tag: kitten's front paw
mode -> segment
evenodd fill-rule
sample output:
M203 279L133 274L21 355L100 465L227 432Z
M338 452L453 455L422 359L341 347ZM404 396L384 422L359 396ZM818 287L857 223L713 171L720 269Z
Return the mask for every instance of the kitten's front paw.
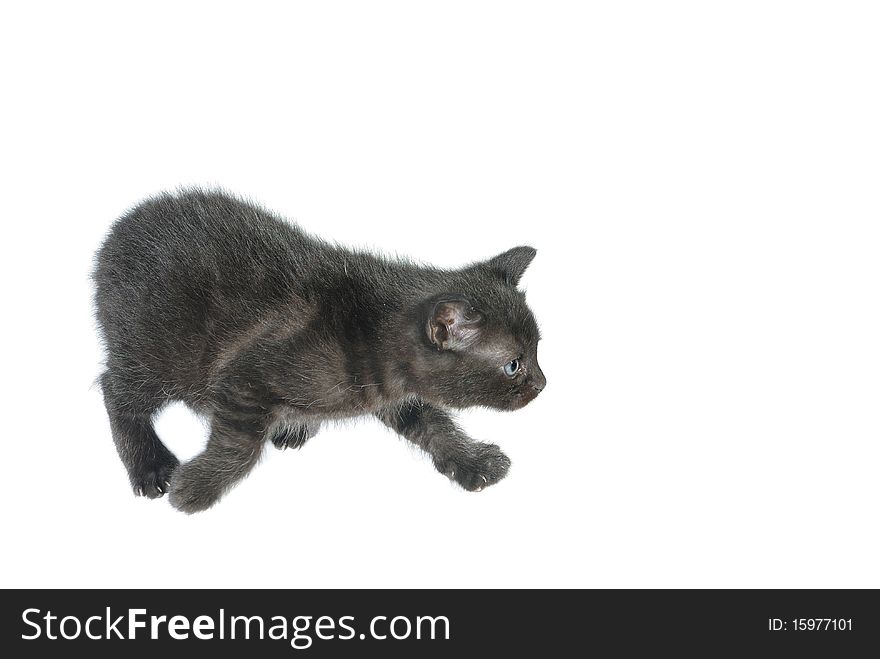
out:
M286 426L281 428L270 438L273 445L280 450L285 450L289 448L297 449L302 448L306 441L316 435L320 426L311 424L299 424L291 426Z
M220 496L214 487L198 479L198 477L188 472L186 464L175 472L171 480L169 495L169 501L172 506L181 511L190 514L206 510L219 500Z
M466 490L477 492L499 481L507 475L511 462L497 445L477 443L469 447L467 452L452 457L443 465L438 467L444 473Z

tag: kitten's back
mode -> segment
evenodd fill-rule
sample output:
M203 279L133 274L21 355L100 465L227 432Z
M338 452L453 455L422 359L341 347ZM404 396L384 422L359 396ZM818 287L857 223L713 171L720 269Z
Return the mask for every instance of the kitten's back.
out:
M217 350L280 304L289 304L295 297L302 278L327 247L267 211L220 192L188 191L175 194L164 194L141 203L118 219L97 255L95 272L97 316L111 359L161 380L163 385L177 389L191 388L204 379L205 367Z

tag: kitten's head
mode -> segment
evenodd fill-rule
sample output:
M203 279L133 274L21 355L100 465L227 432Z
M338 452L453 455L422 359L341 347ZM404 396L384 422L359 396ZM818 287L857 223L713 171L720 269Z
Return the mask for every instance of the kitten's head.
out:
M482 406L505 410L519 409L533 400L547 383L537 360L537 346L540 336L537 324L517 284L537 252L531 247L516 247L485 262L477 264L461 272L451 289L428 300L423 309L424 372L420 378L428 396L450 407Z

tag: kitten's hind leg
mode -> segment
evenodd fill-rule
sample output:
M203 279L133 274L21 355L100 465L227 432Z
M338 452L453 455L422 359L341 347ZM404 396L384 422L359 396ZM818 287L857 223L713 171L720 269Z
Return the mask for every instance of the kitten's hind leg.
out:
M320 424L312 423L297 423L289 425L286 424L280 425L270 431L270 439L274 446L280 450L284 450L288 448L298 449L302 447L307 440L315 436L318 432L320 428Z
M265 429L265 419L261 416L226 415L220 413L213 415L209 440L203 452L177 469L172 476L169 500L174 507L186 513L194 513L210 508L230 489L249 473L259 460L264 445Z
M497 445L477 442L468 437L455 423L446 412L421 400L411 400L397 406L381 410L377 415L385 424L424 450L432 457L435 468L468 491L480 491L505 477L510 467L510 460Z
M152 423L152 414L159 404L149 404L142 398L134 400L124 394L125 390L109 371L101 377L101 385L108 414L113 438L118 453L128 473L130 482L135 494L153 498L161 497L168 489L171 474L180 462L165 446L155 432Z

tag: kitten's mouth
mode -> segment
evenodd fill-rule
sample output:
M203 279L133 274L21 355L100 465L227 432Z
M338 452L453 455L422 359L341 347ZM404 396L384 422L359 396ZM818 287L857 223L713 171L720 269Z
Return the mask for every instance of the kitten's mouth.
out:
M530 394L524 393L517 394L511 401L509 405L509 410L514 411L523 408L536 398L538 392Z

